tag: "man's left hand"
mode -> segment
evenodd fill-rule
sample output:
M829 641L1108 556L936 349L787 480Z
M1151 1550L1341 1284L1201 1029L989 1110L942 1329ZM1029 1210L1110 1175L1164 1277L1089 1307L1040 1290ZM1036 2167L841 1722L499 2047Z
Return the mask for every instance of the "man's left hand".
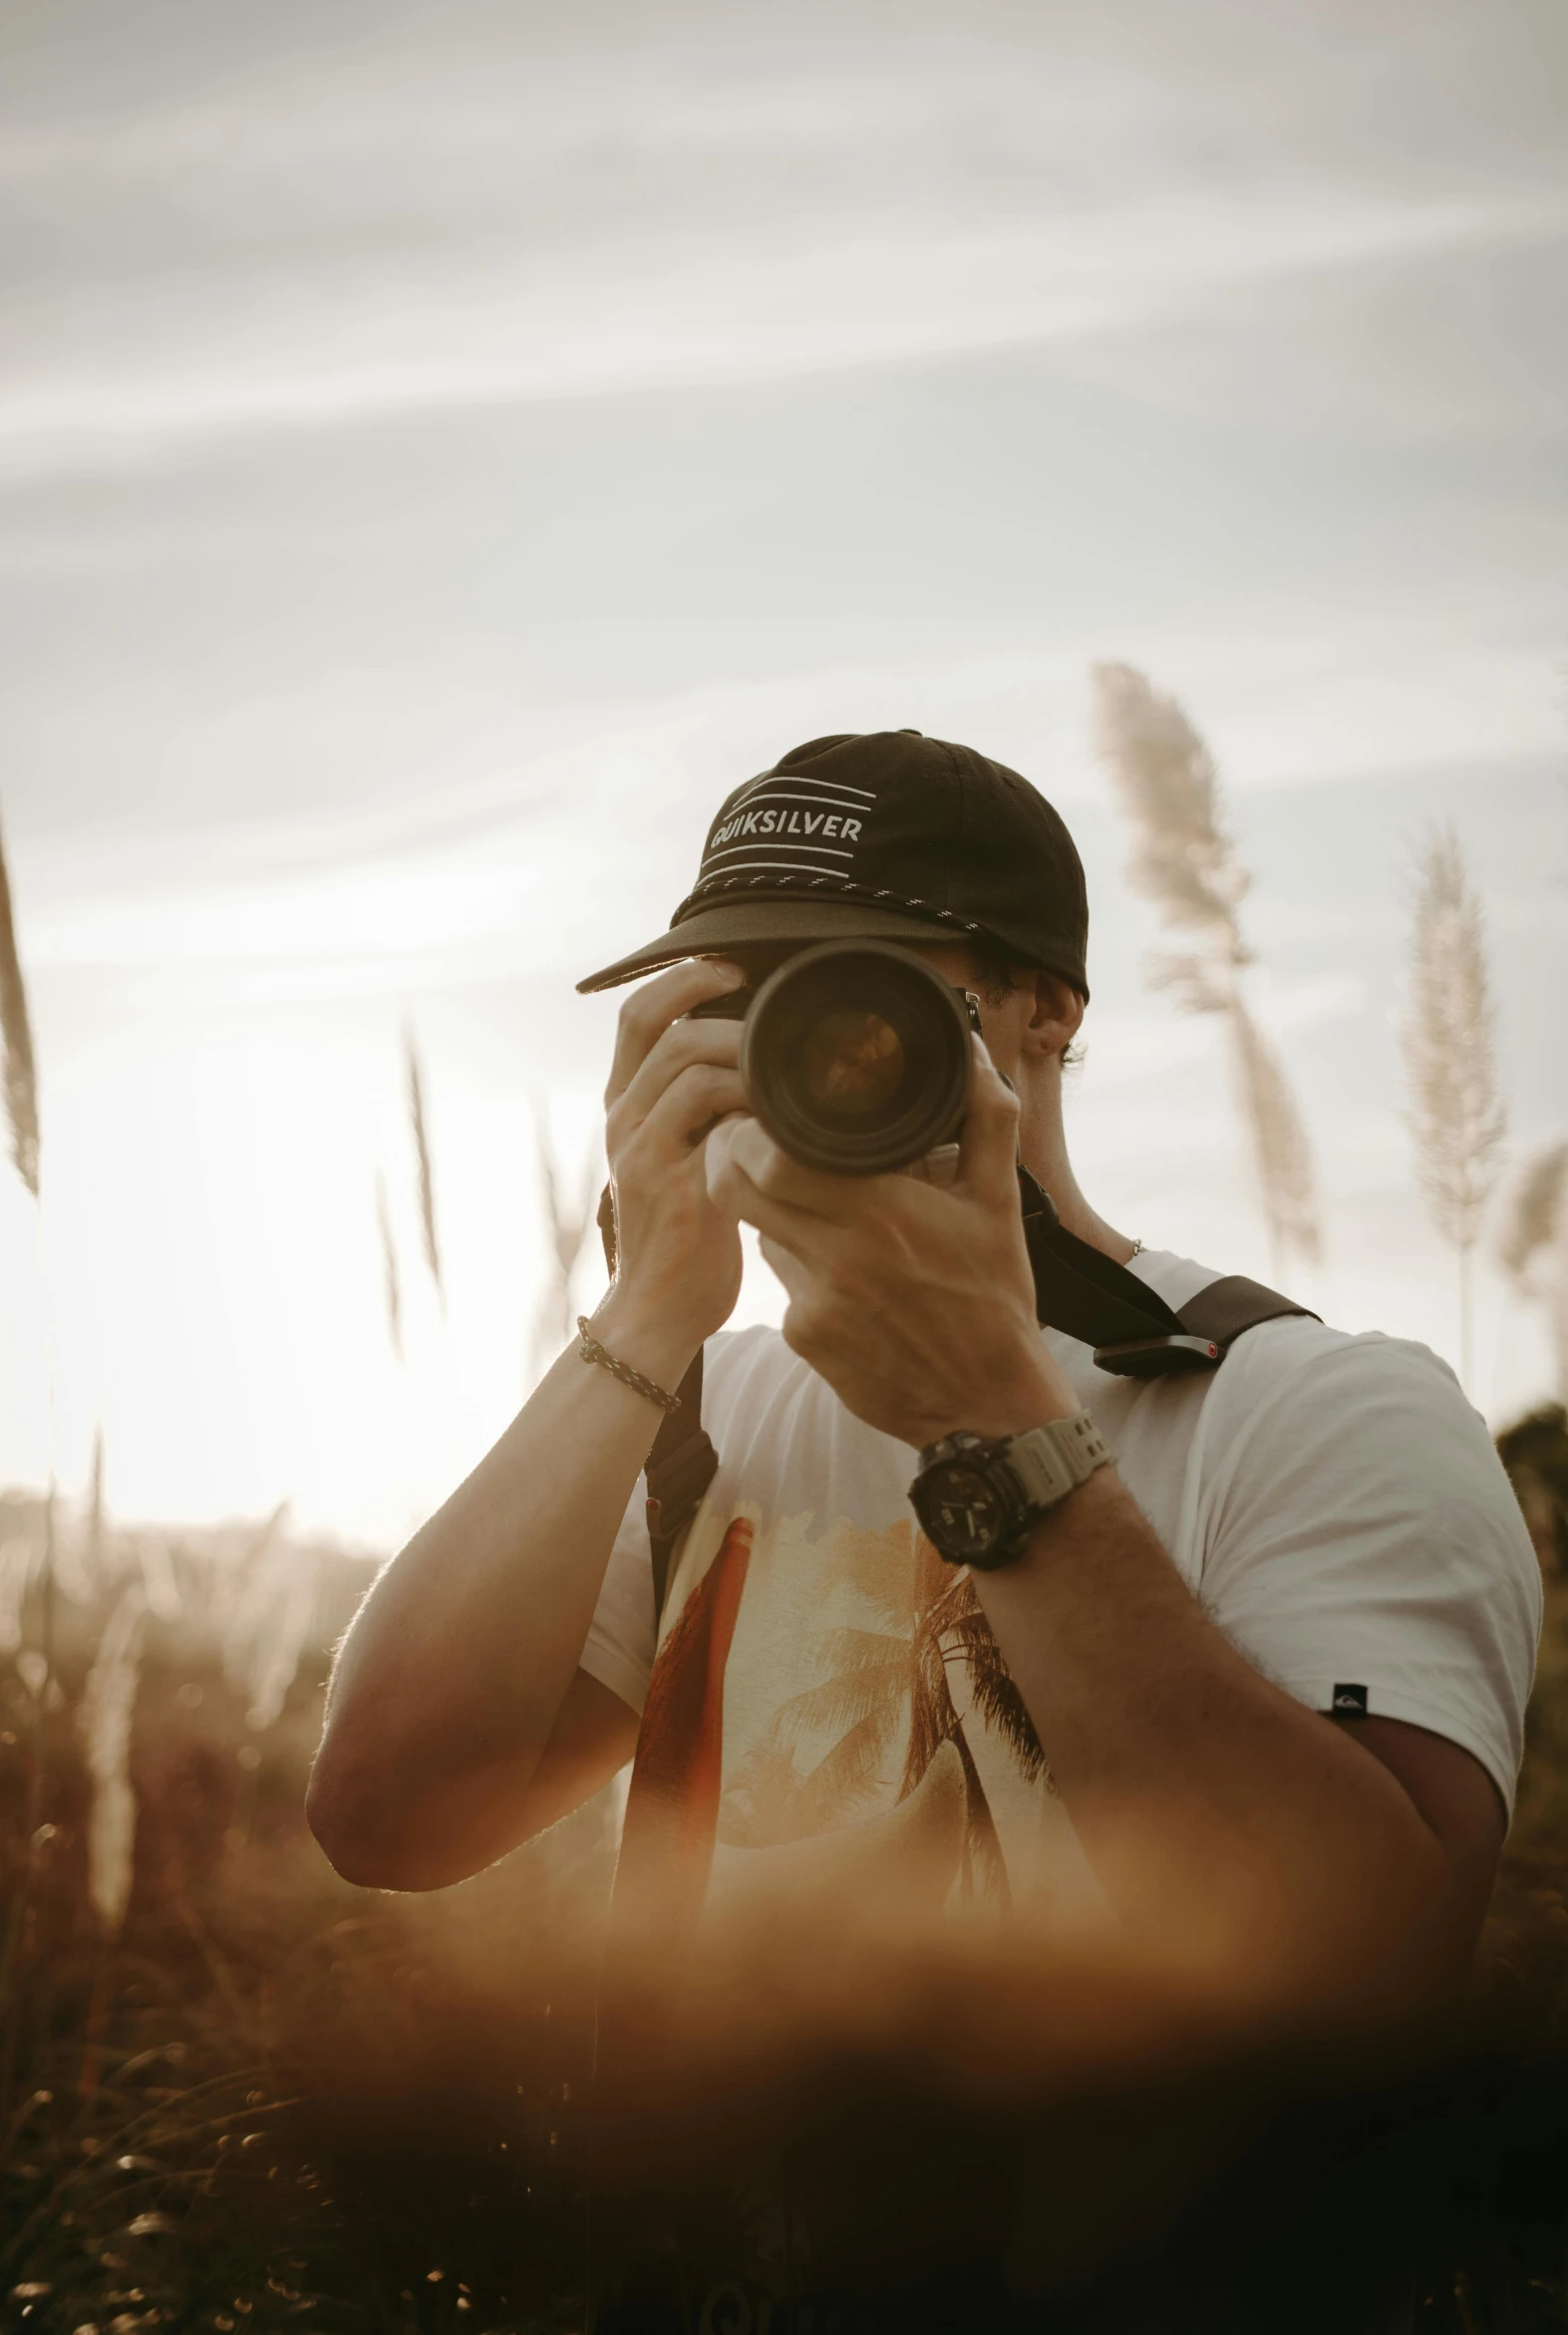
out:
M851 1413L917 1449L960 1428L1000 1437L1077 1412L1078 1396L1050 1354L1036 1321L1033 1277L1023 1231L1016 1168L1018 1105L977 1037L956 1179L944 1189L901 1173L861 1177L819 1172L795 1163L749 1116L727 1120L706 1139L709 1191L717 1206L758 1227L763 1251L790 1298L782 1330L787 1344L830 1384Z

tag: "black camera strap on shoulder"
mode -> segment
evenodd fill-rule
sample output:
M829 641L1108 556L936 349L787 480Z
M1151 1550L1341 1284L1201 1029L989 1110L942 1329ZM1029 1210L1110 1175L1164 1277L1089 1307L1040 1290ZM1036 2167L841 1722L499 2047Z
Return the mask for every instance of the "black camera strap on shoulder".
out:
M1018 1168L1026 1239L1035 1280L1037 1316L1042 1323L1092 1346L1097 1367L1113 1375L1148 1378L1219 1367L1237 1338L1268 1320L1294 1316L1318 1319L1308 1308L1244 1276L1226 1276L1208 1285L1175 1310L1141 1279L1063 1227L1054 1202L1027 1168Z
M1063 1227L1054 1202L1027 1168L1018 1168L1026 1239L1035 1280L1038 1320L1092 1347L1097 1367L1114 1375L1151 1378L1218 1368L1238 1338L1267 1321L1287 1317L1319 1318L1308 1308L1244 1276L1225 1276L1174 1310L1138 1277ZM657 1629L664 1608L672 1555L717 1472L718 1454L701 1421L704 1352L701 1345L679 1386L680 1408L661 1421L644 1473ZM606 1185L597 1216L610 1274L616 1269L612 1195Z

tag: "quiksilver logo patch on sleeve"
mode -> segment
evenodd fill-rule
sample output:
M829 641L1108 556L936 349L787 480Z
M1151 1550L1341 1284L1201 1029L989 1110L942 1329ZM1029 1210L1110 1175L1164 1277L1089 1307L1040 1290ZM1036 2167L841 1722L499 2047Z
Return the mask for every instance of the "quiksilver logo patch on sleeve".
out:
M1332 1711L1340 1716L1369 1716L1369 1690L1364 1684L1336 1684L1332 1691Z

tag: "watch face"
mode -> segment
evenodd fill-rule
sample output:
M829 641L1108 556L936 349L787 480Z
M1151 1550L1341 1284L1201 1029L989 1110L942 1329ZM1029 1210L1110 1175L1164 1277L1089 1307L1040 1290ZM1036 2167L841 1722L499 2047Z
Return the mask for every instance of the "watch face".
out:
M964 1461L952 1461L932 1472L923 1487L923 1519L931 1536L943 1553L962 1560L971 1556L982 1557L991 1551L1003 1535L1010 1519L1010 1508L991 1480L977 1468Z

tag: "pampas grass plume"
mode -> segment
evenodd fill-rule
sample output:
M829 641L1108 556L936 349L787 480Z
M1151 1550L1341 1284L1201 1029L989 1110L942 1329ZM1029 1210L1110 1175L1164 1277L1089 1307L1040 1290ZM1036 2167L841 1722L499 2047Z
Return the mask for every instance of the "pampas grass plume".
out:
M95 1430L92 1457L87 1523L87 1552L90 1565L96 1576L101 1571L106 1551L105 1525L106 1519L105 1497L105 1440L103 1426L100 1422Z
M137 1538L134 1548L149 1609L157 1620L173 1624L184 1618L184 1604L167 1542L156 1534L146 1533Z
M104 1630L78 1714L93 1791L88 1833L89 1894L105 1934L115 1936L123 1923L132 1888L137 1810L130 1774L130 1751L146 1615L142 1587L134 1583L122 1593Z
M1469 1386L1472 1342L1471 1260L1483 1213L1496 1181L1505 1131L1505 1112L1498 1092L1494 1029L1480 901L1468 880L1457 835L1448 827L1432 834L1422 850L1415 879L1408 987L1399 1030L1405 1077L1405 1116L1413 1142L1417 1177L1439 1236L1456 1252L1459 1269L1460 1379Z
M1560 1141L1543 1148L1524 1163L1515 1182L1497 1245L1497 1259L1507 1276L1522 1288L1527 1288L1532 1270L1542 1252L1550 1249L1568 1226L1568 1141Z
M1313 1265L1321 1261L1322 1247L1314 1166L1309 1139L1277 1051L1238 995L1227 1014L1237 1081L1243 1097L1244 1114L1252 1135L1258 1177L1262 1186L1274 1253L1281 1259L1292 1250Z
M1522 1297L1543 1305L1553 1346L1557 1399L1568 1404L1568 1141L1559 1141L1543 1148L1525 1162L1513 1186L1497 1245L1497 1260Z
M1113 778L1133 834L1128 880L1156 905L1166 926L1189 939L1189 946L1155 957L1150 969L1154 985L1171 991L1181 1011L1221 1015L1229 1032L1233 1068L1277 1270L1292 1251L1314 1264L1321 1255L1321 1227L1310 1142L1281 1060L1249 1009L1239 976L1254 959L1242 933L1238 910L1251 882L1225 827L1219 776L1209 749L1176 701L1155 691L1144 675L1122 662L1094 668L1098 744Z
M575 1201L565 1199L546 1113L536 1102L534 1115L539 1175L550 1242L551 1268L541 1295L535 1322L535 1362L554 1353L568 1338L572 1329L571 1281L579 1258L594 1223L598 1180L596 1160L590 1152Z
M246 1723L253 1732L263 1732L277 1720L298 1670L300 1658L314 1621L317 1597L315 1560L297 1547L288 1548L288 1565L278 1569L274 1602L254 1646L248 1666L249 1703Z
M105 1562L106 1550L104 1497L105 1452L102 1426L96 1430L86 1511L79 1518L74 1508L63 1509L51 1487L46 1512L52 1523L47 1536L53 1582L75 1605L87 1607L96 1603L106 1578Z
M0 1542L0 1655L14 1655L22 1645L24 1603L37 1561L33 1543L25 1533L18 1533Z
M1190 981L1196 986L1182 1001L1194 1010L1212 1010L1223 1002L1223 991L1210 985L1218 968L1233 969L1252 961L1241 937L1237 909L1251 882L1224 828L1217 770L1208 748L1175 700L1156 692L1143 674L1121 662L1095 667L1098 745L1117 785L1134 836L1127 874L1133 886L1157 905L1167 925L1200 938L1199 951L1159 961L1163 981L1179 990Z
M224 1630L223 1665L227 1678L247 1695L247 1725L257 1733L270 1726L281 1712L314 1618L317 1598L317 1564L282 1532L289 1502L280 1503L257 1534L243 1562L243 1581Z
M36 1067L28 1006L16 936L11 893L3 843L0 837L0 1053L11 1156L19 1174L35 1201L40 1194L40 1140Z
M286 1561L288 1552L281 1533L291 1502L282 1501L252 1535L229 1580L230 1598L220 1626L222 1666L226 1677L236 1686L246 1686L265 1611L275 1595L275 1574L280 1561Z
M385 1177L378 1168L375 1178L375 1200L378 1234L382 1258L384 1290L389 1336L395 1358L400 1363L404 1361L403 1313L400 1268Z
M445 1291L435 1206L433 1176L422 1067L411 1027L404 1032L407 1091L411 1130L416 1156L420 1214L426 1260L444 1307Z

